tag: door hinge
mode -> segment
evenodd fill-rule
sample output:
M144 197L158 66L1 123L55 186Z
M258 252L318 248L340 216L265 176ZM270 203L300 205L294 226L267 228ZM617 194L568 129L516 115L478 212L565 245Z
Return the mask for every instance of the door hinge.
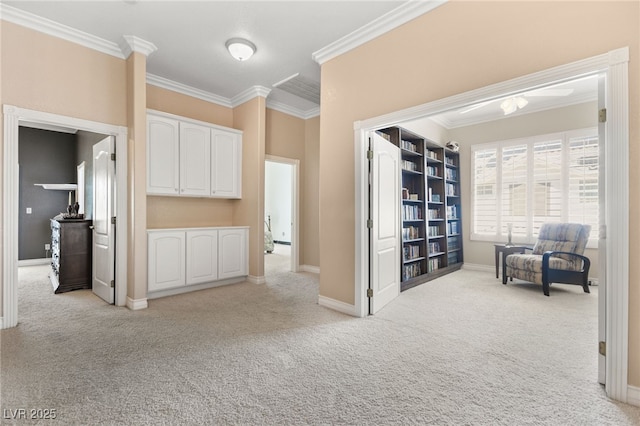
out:
M116 161L116 155L115 153L111 153L110 157L112 161Z
M373 227L373 221L372 219L368 219L367 222L367 227L368 229L372 229Z
M115 282L116 281L112 280L110 282L110 287L113 288L115 287Z
M367 153L367 158L368 160L372 160L374 155L372 150L368 150Z
M599 354L603 356L606 356L606 342L600 341L599 344Z
M373 296L373 289L369 288L367 290L367 296L368 298L372 298Z
M605 123L607 119L607 112L606 108L605 108L598 110L598 119L600 123Z
M115 216L111 218L111 224L115 225L116 223L116 218Z

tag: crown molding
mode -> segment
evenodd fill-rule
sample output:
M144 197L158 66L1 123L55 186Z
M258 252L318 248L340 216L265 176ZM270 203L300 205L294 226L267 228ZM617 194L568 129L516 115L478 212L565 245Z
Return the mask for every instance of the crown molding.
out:
M121 50L126 59L134 52L140 53L147 57L151 54L155 52L157 48L154 44L150 42L135 36L129 35L124 35L120 45Z
M232 107L238 106L256 97L262 97L266 98L272 90L263 86L256 85L249 88L235 96L230 100Z
M309 119L320 115L320 108L318 107L307 110L303 110L298 108L293 107L283 103L267 99L267 108L275 110L298 118L305 119Z
M326 62L334 58L366 43L381 35L386 33L438 7L447 2L447 0L429 0L425 1L417 0L410 0L380 17L312 54L312 58L321 65Z
M0 16L2 20L26 27L34 30L43 33L69 41L100 52L122 59L126 59L122 51L118 44L108 41L90 34L56 22L21 10L2 3L0 3Z
M147 73L146 79L148 84L183 94L226 107L231 108L234 106L230 99L199 89L162 77L153 74Z

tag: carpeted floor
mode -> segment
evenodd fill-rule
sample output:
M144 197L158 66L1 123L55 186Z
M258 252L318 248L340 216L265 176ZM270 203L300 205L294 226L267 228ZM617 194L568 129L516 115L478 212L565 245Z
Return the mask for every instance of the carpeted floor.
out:
M267 285L243 283L150 301L149 309L135 312L107 305L85 290L53 296L44 267L21 268L19 327L1 331L1 387L3 423L30 424L35 421L7 419L17 409L55 409L56 419L39 423L73 425L108 424L159 424L182 425L227 424L344 424L525 425L640 425L640 408L609 401L597 381L597 287L590 296L574 286L553 286L551 297L544 297L539 287L525 284L504 286L489 273L462 270L408 291L373 317L357 319L318 306L318 275L306 273L295 274L278 267L275 255L266 255Z

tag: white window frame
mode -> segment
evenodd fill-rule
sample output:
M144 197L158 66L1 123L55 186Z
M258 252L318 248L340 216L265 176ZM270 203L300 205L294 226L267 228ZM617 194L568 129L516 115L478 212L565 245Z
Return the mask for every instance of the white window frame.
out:
M471 204L470 239L476 241L486 241L491 242L506 241L507 235L502 233L502 200L503 192L502 153L504 148L521 145L527 145L527 179L526 183L527 189L528 205L533 205L534 194L532 190L534 182L533 170L534 162L533 149L536 143L562 139L562 159L563 163L561 183L562 191L566 193L569 180L568 172L569 156L569 141L574 138L587 137L598 137L598 127L579 129L494 142L471 145L471 168L470 172L471 182ZM476 185L475 152L496 149L496 170L495 191L497 207L496 234L478 234L475 229L476 195L475 191ZM512 242L519 244L533 245L537 239L537 235L533 233L533 215L529 214L526 219L526 235L512 235ZM598 224L593 224L587 248L598 248ZM565 197L561 221L568 222L568 197Z

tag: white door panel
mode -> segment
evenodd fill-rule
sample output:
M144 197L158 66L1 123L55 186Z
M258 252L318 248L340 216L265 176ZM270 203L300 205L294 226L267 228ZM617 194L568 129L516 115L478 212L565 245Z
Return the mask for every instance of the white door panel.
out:
M218 233L215 231L188 231L186 237L187 244L186 251L186 270L187 274L186 279L186 284L204 283L214 281L218 279Z
M373 152L370 193L372 226L371 231L371 258L370 284L374 294L370 300L370 313L374 314L400 294L401 233L400 218L401 205L400 188L400 149L375 133L371 133L371 148Z
M115 288L111 285L115 272L115 245L114 241L115 233L114 226L111 222L114 209L114 203L115 161L111 160L111 155L114 151L114 137L107 137L93 146L93 220L92 289L94 293L108 303L113 304L115 300Z

